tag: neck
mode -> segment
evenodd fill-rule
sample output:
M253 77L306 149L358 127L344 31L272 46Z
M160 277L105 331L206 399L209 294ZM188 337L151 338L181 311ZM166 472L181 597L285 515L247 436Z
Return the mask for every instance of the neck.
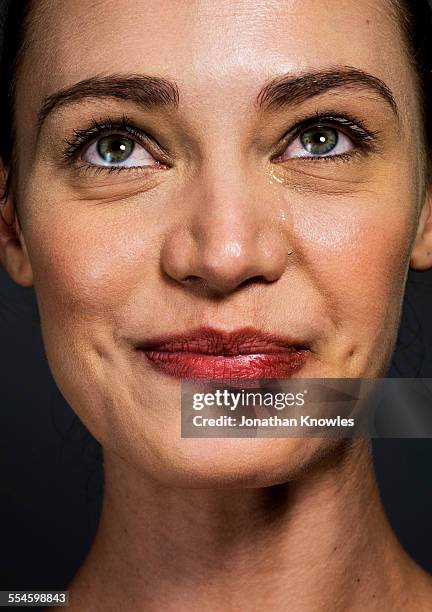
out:
M105 490L100 525L90 553L71 586L71 604L78 609L106 609L106 601L113 602L113 609L181 611L186 610L245 610L260 609L300 611L399 609L400 602L413 596L412 591L425 581L421 572L401 549L388 524L379 499L367 442L360 440L347 445L294 482L261 489L185 489L166 487L135 471L121 459L108 453L104 454Z

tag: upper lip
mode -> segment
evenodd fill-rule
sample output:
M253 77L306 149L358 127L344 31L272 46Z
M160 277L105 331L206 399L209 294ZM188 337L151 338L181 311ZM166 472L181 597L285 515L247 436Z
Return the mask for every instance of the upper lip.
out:
M213 355L228 356L293 352L303 350L310 350L308 345L296 339L285 336L278 336L261 331L251 327L246 327L229 332L207 327L201 327L188 332L137 343L136 348L147 351L177 353L187 353Z

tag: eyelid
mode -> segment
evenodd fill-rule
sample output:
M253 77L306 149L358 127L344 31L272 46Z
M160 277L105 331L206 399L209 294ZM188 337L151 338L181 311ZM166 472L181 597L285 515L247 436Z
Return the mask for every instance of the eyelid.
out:
M76 161L90 146L105 136L113 134L121 134L130 138L139 145L146 149L151 155L155 156L155 160L167 165L172 163L171 157L165 149L151 136L146 132L137 126L129 119L125 115L119 120L115 120L108 118L101 121L93 119L88 128L74 130L72 138L65 140L66 146L63 152L64 161L69 162Z
M278 145L278 152L272 157L273 161L278 161L282 156L288 146L306 130L315 127L330 127L342 131L346 136L352 140L357 149L362 149L366 152L373 152L376 148L376 139L379 133L366 128L363 121L354 117L345 114L331 113L316 113L315 115L299 121L295 125L285 132L281 139L281 144ZM337 154L332 156L310 157L302 159L324 159L328 157L336 158Z
M149 150L149 147L143 146L134 139L119 132L111 132L92 141L79 152L79 159L89 165L107 168L117 167L127 169L147 168L160 166L160 163ZM130 148L125 159L120 160L110 159L105 159L101 151L100 147L104 140L117 142L121 138L123 142L127 141Z

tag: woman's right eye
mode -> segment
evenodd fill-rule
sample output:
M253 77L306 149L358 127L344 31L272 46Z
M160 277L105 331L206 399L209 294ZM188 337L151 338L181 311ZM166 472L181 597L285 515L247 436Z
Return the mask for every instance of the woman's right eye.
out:
M140 144L133 139L125 135L117 133L113 133L99 138L91 143L84 151L79 158L91 165L103 167L126 167L130 168L157 165L155 158Z

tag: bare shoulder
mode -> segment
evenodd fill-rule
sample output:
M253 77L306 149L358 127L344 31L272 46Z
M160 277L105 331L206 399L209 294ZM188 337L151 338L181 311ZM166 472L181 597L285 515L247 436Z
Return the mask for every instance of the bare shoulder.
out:
M413 578L413 584L412 595L409 599L408 604L404 609L408 612L432 612L432 576L417 565Z

